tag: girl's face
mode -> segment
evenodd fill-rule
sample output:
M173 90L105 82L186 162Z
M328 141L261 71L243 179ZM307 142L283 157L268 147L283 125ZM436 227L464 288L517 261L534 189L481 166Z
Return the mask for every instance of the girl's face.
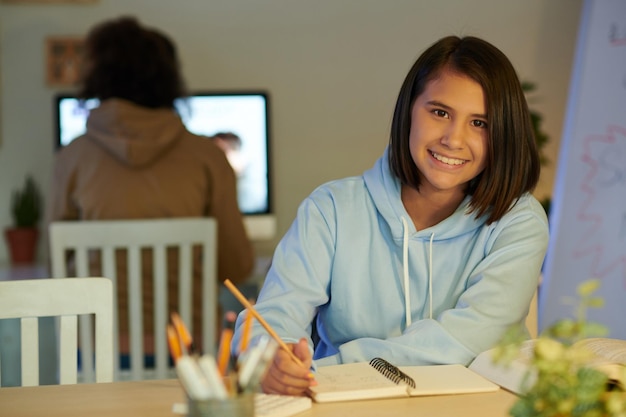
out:
M455 195L462 194L468 183L485 169L488 135L485 99L482 87L472 79L444 69L439 77L429 82L424 91L414 102L411 115L411 125L409 143L411 156L419 171L421 180L420 193L446 191Z

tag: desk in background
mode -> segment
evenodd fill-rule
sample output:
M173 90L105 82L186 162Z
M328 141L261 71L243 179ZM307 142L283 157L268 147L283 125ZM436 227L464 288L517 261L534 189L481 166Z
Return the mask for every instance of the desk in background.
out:
M26 265L14 266L0 265L0 281L15 280L27 279L42 278L48 278L49 274L48 270L45 266L41 265Z
M148 381L117 382L111 383L4 388L0 390L0 415L15 417L135 417L139 416L162 417L177 417L172 411L172 404L185 401L184 393L177 380L152 380ZM348 415L356 415L360 417L401 416L456 417L506 417L517 396L504 390L488 393L389 399L316 404L309 410L297 415L304 417L344 417Z

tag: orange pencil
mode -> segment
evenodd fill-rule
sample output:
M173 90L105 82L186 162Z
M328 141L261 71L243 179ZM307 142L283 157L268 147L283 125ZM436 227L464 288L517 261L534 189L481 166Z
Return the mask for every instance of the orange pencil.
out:
M222 376L226 376L228 369L231 356L230 351L231 343L234 331L234 327L236 319L236 313L229 311L225 315L225 323L221 335L217 358L218 362L218 370Z
M229 279L225 279L224 284L239 301L243 305L247 308L247 314L252 314L278 344L282 349L286 351L293 361L299 365L305 367L304 363L300 360L284 342L273 329L254 308L245 297L232 283Z
M194 349L192 337L190 333L184 323L180 317L176 312L172 312L170 316L173 325L177 333L180 338L182 345L189 354L192 354Z
M173 325L169 324L167 326L167 337L169 349L170 349L170 353L175 363L182 355L182 351L178 336L176 331Z
M244 352L247 348L249 344L251 331L252 327L252 323L255 317L248 311L246 311L243 327L242 336L239 349L239 353Z

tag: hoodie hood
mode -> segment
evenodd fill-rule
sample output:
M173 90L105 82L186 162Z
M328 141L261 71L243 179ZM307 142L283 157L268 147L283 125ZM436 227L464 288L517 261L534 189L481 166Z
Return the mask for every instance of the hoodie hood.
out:
M172 109L163 108L153 109L142 107L126 100L113 98L103 101L100 106L92 110L87 121L87 136L92 140L112 154L120 161L129 167L138 168L150 165L157 160L164 154L180 139L185 128L178 114Z
M388 157L389 151L388 146L382 155L371 169L367 170L363 175L366 188L371 197L376 208L389 227L394 240L397 244L401 245L404 238L405 227L408 228L409 238L418 238L426 240L431 240L433 233L435 241L454 238L473 231L485 224L485 218L476 219L475 216L469 216L465 215L469 208L470 196L466 197L452 215L436 225L423 230L417 231L401 200L401 184L399 180L391 171ZM403 225L402 218L407 219L407 224Z

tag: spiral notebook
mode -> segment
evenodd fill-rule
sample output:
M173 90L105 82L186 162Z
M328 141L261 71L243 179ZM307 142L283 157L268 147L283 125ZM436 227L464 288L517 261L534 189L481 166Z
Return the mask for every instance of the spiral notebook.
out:
M462 365L455 364L451 365L403 366L397 367L381 358L375 358L368 362L334 365L318 368L316 375L317 385L309 389L309 394L316 403L400 397L436 395L462 394L497 391L500 387Z

